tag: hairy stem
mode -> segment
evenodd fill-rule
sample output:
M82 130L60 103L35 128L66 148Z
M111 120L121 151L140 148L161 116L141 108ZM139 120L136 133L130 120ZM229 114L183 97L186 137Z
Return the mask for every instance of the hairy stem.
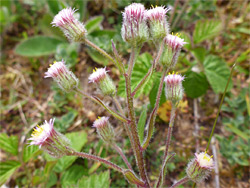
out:
M109 166L115 170L116 170L122 173L123 171L123 169L117 165L109 161L97 156L86 153L80 152L73 151L69 152L68 156L75 156L84 158L100 162L105 164Z
M172 103L172 108L171 112L169 125L167 138L165 151L163 159L162 167L160 172L157 184L157 188L161 186L161 182L164 183L160 180L163 178L165 177L161 177L165 174L163 173L165 170L166 164L167 164L166 160L168 156L168 152L171 140L173 127L174 123L175 114L176 110L176 104L174 103Z
M117 152L119 153L123 160L126 164L128 168L132 171L133 171L132 167L131 166L127 159L122 150L117 144L113 143L112 144L112 145Z
M148 71L146 75L145 76L136 87L132 93L132 96L134 96L139 89L145 84L148 79L149 78L151 77L155 68L159 61L164 49L164 43L162 40L162 42L159 49L157 56L153 62L152 66L151 67Z
M126 74L124 74L126 83L127 104L128 106L128 114L131 121L129 125L130 125L131 129L132 137L133 139L136 159L140 174L140 175L142 179L145 183L147 187L150 187L148 180L148 178L146 172L145 167L142 150L139 148L141 147L140 144L136 126L135 114L133 104L133 99L131 95L131 75L133 66L135 59L135 55L136 51L134 50L132 50L129 64L128 73Z
M185 177L183 178L171 186L171 188L174 188L185 183L189 181L189 178L187 177Z

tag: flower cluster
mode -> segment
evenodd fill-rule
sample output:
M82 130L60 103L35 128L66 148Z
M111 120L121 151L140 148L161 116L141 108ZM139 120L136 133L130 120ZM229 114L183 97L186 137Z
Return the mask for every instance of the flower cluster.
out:
M63 31L65 35L70 41L79 42L84 40L87 33L87 31L85 28L85 26L74 17L74 14L76 10L71 8L66 8L62 10L61 10L54 18L51 24L56 27L58 27Z
M106 68L98 68L94 69L92 74L89 77L89 82L95 83L97 84L104 95L109 95L113 96L116 92L116 88L113 82L107 73Z
M113 127L111 125L108 120L110 119L107 117L100 117L93 123L93 127L95 127L97 131L98 134L102 140L106 142L111 143L114 141L115 135Z
M46 151L52 156L57 158L62 157L62 156L67 154L69 151L68 149L70 144L67 138L58 132L54 129L54 119L50 119L49 123L45 120L44 124L40 125L42 126L37 125L34 129L33 133L31 134L31 138L27 139L30 140L31 140L30 145L38 145L39 147L40 148Z
M197 183L199 183L203 181L205 179L210 175L211 171L214 167L214 162L212 158L214 156L209 156L206 152L202 152L198 154L196 152L195 157L195 158L191 160L187 167L186 172L188 177L193 181Z
M55 81L57 82L60 88L67 92L71 91L73 89L78 87L79 83L79 82L75 75L70 71L69 70L66 66L64 61L63 60L58 62L55 61L53 65L50 65L47 72L45 74L45 78L51 77Z
M166 99L172 101L174 103L178 103L183 97L183 91L182 82L184 79L184 77L178 74L173 72L173 73L166 76L164 80L165 82L165 91Z

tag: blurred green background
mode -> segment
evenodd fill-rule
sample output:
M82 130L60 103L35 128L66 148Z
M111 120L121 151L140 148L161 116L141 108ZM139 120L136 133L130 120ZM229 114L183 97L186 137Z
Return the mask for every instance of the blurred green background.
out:
M91 94L100 95L94 84L88 84L88 77L94 67L108 66L111 76L117 84L119 100L124 103L125 91L125 83L124 79L110 62L92 49L82 44L68 42L59 29L51 26L52 18L62 9L69 6L78 9L76 16L80 21L84 22L88 31L88 38L100 47L112 54L111 39L115 42L117 48L125 64L129 56L130 46L123 42L120 33L122 22L122 12L132 1L126 0L108 0L78 1L64 0L60 1L52 0L1 0L0 15L1 51L0 77L1 83L1 120L0 147L1 151L0 184L9 187L124 187L130 186L121 174L115 172L96 162L70 157L64 157L57 160L50 157L35 146L27 147L31 131L34 126L56 116L55 128L67 136L76 150L98 155L120 165L125 166L119 155L100 140L91 125L97 116L108 115L103 109L73 93L64 93L49 79L44 79L44 73L53 61L64 59L75 74L80 78L82 87ZM248 0L227 1L221 0L184 0L153 0L151 1L133 1L143 3L146 8L157 5L171 6L172 10L168 14L168 18L171 28L171 32L178 33L188 42L181 53L175 71L185 75L184 85L186 96L179 106L173 134L174 138L170 151L176 152L176 157L168 165L168 174L166 178L166 187L185 175L185 166L195 151L204 151L218 108L221 96L230 73L230 67L237 62L215 131L215 139L212 143L210 153L217 152L218 174L215 173L203 184L197 186L202 187L217 187L219 182L220 187L249 187L249 158L250 154L249 145L250 132L249 127L250 104L249 100L250 18L250 5ZM156 180L164 149L164 143L171 107L162 94L154 138L145 154L148 172L151 180ZM148 84L137 93L135 106L140 125L144 123L154 104L161 71L159 66ZM133 88L140 81L147 72L156 54L156 50L150 41L144 45L134 68L132 78ZM132 165L136 166L130 144L121 124L112 118L111 119L117 133L117 143L124 151ZM103 98L106 103L115 108L110 98ZM191 187L193 183L189 183L184 187Z

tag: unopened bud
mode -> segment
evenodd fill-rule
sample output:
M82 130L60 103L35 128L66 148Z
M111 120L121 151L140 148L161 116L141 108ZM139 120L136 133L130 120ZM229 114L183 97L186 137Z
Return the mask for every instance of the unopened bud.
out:
M150 34L152 38L153 42L155 40L163 40L163 39L169 32L169 25L166 18L166 14L170 9L160 6L161 7L156 7L151 9L147 11L146 16L147 14L147 19L149 24L149 28Z
M35 127L30 139L27 140L31 140L30 145L38 145L40 149L44 150L45 151L53 157L58 158L59 158L69 153L70 151L70 147L69 140L63 135L55 130L53 126L54 124L54 119L50 119L50 121L49 122L45 121L44 124L40 126L38 125Z
M89 77L89 82L92 82L97 84L104 95L109 95L113 96L116 92L116 87L111 79L107 73L106 68L98 68L94 69L92 74Z
M123 13L123 23L121 33L123 40L133 46L141 45L142 44L148 40L149 33L148 32L148 27L146 21L146 11L144 5L143 5L139 3L132 3L132 4L126 7Z
M187 167L186 172L187 176L193 181L197 183L200 183L210 175L212 170L214 167L214 162L211 155L210 157L206 152L202 152L198 154L195 154L195 158L190 161Z
M182 82L184 79L184 77L176 73L176 75L173 71L173 74L169 74L169 75L165 77L164 82L165 80L165 91L166 99L172 101L174 103L176 103L183 99L183 91Z
M69 70L66 66L64 61L62 60L63 61L57 62L55 61L53 65L50 65L47 72L45 74L45 78L51 77L55 81L56 81L60 88L67 92L71 91L71 90L76 88L79 86L79 82L77 78L76 77L73 72L69 71Z
M100 117L94 121L93 126L94 127L96 128L98 134L102 140L106 142L111 143L114 141L115 137L115 135L114 130L112 126L109 122L108 119L110 118L106 117Z
M76 10L70 7L62 10L55 16L51 24L56 27L59 27L64 33L67 38L71 41L75 42L79 42L85 39L86 33L87 35L87 29L86 31L85 26L74 17L74 12L75 14Z
M164 44L165 42L166 47L161 57L160 63L161 62L164 66L168 66L172 68L176 65L180 51L184 44L186 44L182 38L178 37L178 33L176 36L168 34L164 39Z

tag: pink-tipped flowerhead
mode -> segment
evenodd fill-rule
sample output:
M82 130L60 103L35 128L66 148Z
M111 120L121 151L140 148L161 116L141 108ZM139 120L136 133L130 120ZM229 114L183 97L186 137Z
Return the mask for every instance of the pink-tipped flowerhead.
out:
M79 83L79 82L75 75L70 71L69 70L66 66L64 61L63 60L58 62L55 61L54 64L49 66L48 70L45 74L45 78L51 77L55 81L56 81L60 88L67 92L71 91L73 89L78 87Z
M166 66L169 66L173 68L176 65L178 58L180 52L182 47L187 43L183 41L185 40L181 38L180 39L178 32L176 35L172 35L168 34L164 39L164 42L166 46L166 48L161 58L161 63Z
M93 72L89 77L89 82L92 83L90 82L96 83L104 95L109 95L113 96L115 94L116 90L116 88L113 82L107 73L106 68L95 68L94 70L93 68Z
M188 177L193 181L197 183L199 183L203 181L205 179L210 175L212 170L214 167L214 162L212 158L214 156L210 156L205 152L198 153L200 154L195 153L195 158L190 161L187 167L186 172Z
M172 101L174 103L178 103L181 99L182 101L183 95L183 91L182 82L184 79L184 77L178 74L179 73L173 73L166 76L164 80L165 82L165 91L166 99Z
M122 14L123 14L123 23L121 33L122 37L125 42L127 42L133 46L135 46L143 44L148 38L148 28L146 22L147 17L146 16L146 11L144 5L143 5L139 3L132 3L131 5L127 6Z
M74 12L75 14L76 10L70 7L62 10L55 16L51 24L56 27L58 27L63 31L65 35L70 41L79 42L85 39L87 32L83 24L80 22L74 17Z
M102 140L106 142L111 143L114 141L115 137L115 135L114 130L112 126L109 122L109 118L107 117L97 117L99 118L95 120L93 124L93 127L95 127L97 131L98 134Z
M152 8L146 12L148 23L149 23L150 33L153 40L162 40L169 32L169 25L167 21L166 14L170 9L168 8L163 7L165 6L162 6L158 7Z
M69 141L61 134L55 130L53 126L54 124L54 119L50 119L49 123L45 120L44 124L40 125L42 126L37 125L34 129L33 133L31 134L31 138L27 140L31 140L30 145L38 145L40 149L42 149L48 152L51 156L56 157L60 157L64 155L68 152L67 148L69 145Z

